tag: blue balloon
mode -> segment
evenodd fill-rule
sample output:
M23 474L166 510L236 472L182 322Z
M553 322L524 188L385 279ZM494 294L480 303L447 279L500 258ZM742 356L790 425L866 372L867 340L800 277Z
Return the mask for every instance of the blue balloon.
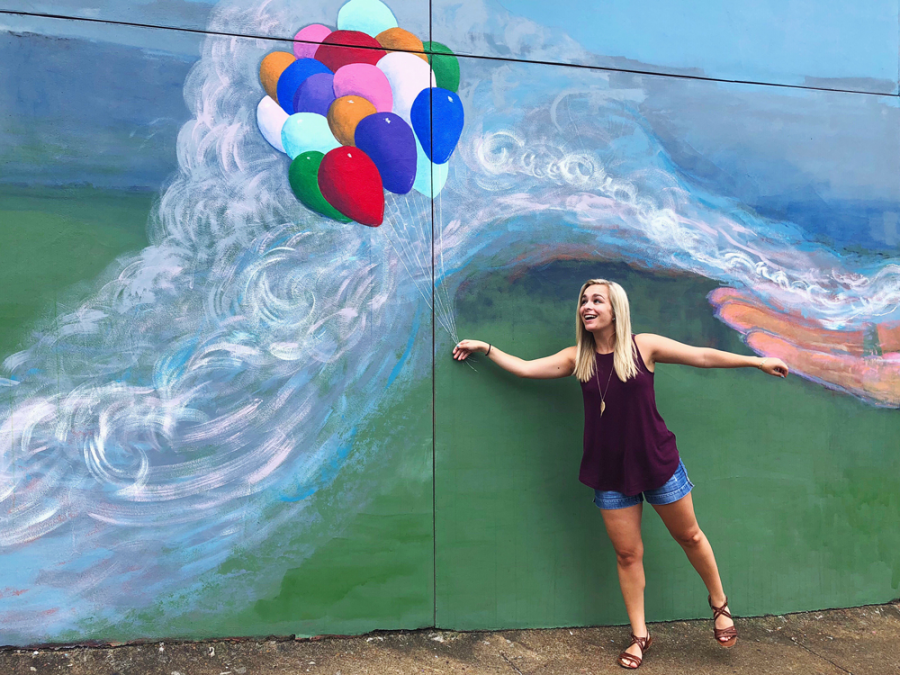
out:
M406 194L412 189L416 176L417 158L416 141L412 130L401 117L393 113L375 113L363 118L356 127L354 140L356 146L371 158L381 174L383 184L386 189L397 194Z
M283 71L278 80L276 92L278 102L289 115L297 112L294 108L294 99L296 91L304 81L312 75L319 73L332 73L325 65L315 59L309 58L303 58L295 61Z
M444 164L449 160L460 138L464 124L464 110L460 99L456 93L439 87L434 87L420 92L413 103L410 114L412 126L427 157L436 164ZM435 121L432 129L432 117Z

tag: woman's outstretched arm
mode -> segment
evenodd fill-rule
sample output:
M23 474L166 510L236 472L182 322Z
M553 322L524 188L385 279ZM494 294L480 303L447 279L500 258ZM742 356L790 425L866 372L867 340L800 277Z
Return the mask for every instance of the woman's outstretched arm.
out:
M714 349L693 347L662 336L651 334L642 334L635 337L645 359L652 363L664 363L688 365L703 368L728 368L755 367L771 375L785 378L790 370L780 359L772 357L765 358L741 355Z
M478 352L487 354L488 358L502 368L520 377L532 379L550 379L566 377L574 373L576 352L574 347L569 347L553 355L538 359L527 361L520 358L506 353L494 346L482 341L474 340L462 340L454 347L453 358L460 361L465 360L470 354Z

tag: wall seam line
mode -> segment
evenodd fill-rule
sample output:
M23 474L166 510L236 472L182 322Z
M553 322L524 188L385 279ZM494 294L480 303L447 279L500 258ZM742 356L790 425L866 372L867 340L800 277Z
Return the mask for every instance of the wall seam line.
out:
M435 282L435 220L434 189L434 173L433 162L429 162L430 177L431 235L431 309L432 361L432 504L433 526L433 614L432 625L437 628L437 534L436 523L437 519L436 500L436 356L435 299L436 295ZM430 143L433 152L433 131L434 127L432 89L429 93ZM432 6L432 0L429 0L429 38L431 38ZM429 81L430 86L431 70L430 68Z
M525 59L519 58L455 53L457 57L509 63L544 65L659 77L707 82L838 93L900 98L900 89L896 92L887 92L834 88L761 81L709 77L657 71L584 64ZM0 10L0 15L14 15L102 24L171 31L201 35L216 35L226 37L238 37L279 42L293 42L291 37L278 37L182 27L165 26L133 22L10 10ZM412 53L434 54L433 50L418 51L398 49L396 51L408 51ZM354 45L345 45L360 49L368 48ZM17 31L7 31L13 33Z

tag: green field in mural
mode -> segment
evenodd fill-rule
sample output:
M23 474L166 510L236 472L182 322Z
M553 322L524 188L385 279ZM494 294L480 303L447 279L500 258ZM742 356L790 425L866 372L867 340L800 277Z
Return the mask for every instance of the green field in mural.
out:
M145 193L127 193L107 190L0 187L0 219L4 223L0 233L0 284L5 292L0 307L0 353L9 354L28 343L28 328L34 328L59 312L57 303L78 303L80 299L78 285L94 282L98 270L102 270L118 256L142 248L147 244L146 221L154 195Z

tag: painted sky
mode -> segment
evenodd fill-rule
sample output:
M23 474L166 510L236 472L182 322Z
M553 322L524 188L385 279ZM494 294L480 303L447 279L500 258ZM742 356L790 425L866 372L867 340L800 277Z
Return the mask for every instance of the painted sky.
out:
M855 4L834 0L755 1L723 2L704 0L674 3L663 0L604 0L596 2L565 0L550 3L537 0L505 0L501 3L511 14L522 15L542 25L559 28L591 52L600 55L617 56L658 67L685 69L710 77L796 84L811 83L819 79L868 81L878 91L896 91L898 68L897 3L891 0L876 0ZM444 0L435 0L438 16L442 7L457 4Z
M580 56L560 52L557 61L585 63L596 57L618 58L655 69L685 69L710 77L796 84L843 80L852 88L868 85L874 91L896 92L898 79L898 4L891 0L874 0L854 4L837 0L749 1L723 3L710 0L673 3L662 0L605 0L598 2L570 0L549 3L538 0L505 0L501 2L462 2L455 0L396 0L394 10L407 25L428 15L429 3L435 24L434 38L461 52L527 58L535 42L522 36L556 30L568 36L587 52ZM112 0L11 0L5 4L6 9L191 28L204 28L213 4L212 0L145 0L123 3ZM255 27L268 36L291 37L277 27ZM486 32L490 39L482 41L477 36Z
M709 88L688 80L649 77L642 84L649 90L642 111L676 166L685 174L767 216L791 220L833 242L889 251L898 243L884 228L883 213L900 212L896 177L900 160L900 132L895 122L896 98L819 95L742 85ZM195 61L202 37L174 32L7 16L1 22L20 33L4 35L0 48L9 67L1 76L0 105L14 113L2 124L3 158L13 170L3 173L5 182L88 183L99 186L155 189L174 168L174 141L179 127L190 118L179 93L189 65ZM530 56L543 60L583 60L592 49L609 56L617 50L603 42L610 36L629 35L628 59L643 56L652 64L704 62L704 73L715 74L717 55L731 52L714 49L740 23L750 36L762 20L736 21L748 11L739 7L711 13L703 2L670 16L648 0L625 11L620 3L603 7L616 31L597 31L579 47L562 33L548 32L526 17L543 18L541 3L520 2L522 32L549 40L531 50ZM783 32L802 20L815 22L808 35L830 35L838 24L852 29L841 44L852 44L854 57L848 60L819 44L802 53L817 56L793 71L817 78L870 77L883 77L892 62L896 72L896 40L871 38L883 30L886 3L868 5L866 11L834 6L831 12L813 12L807 2L788 6ZM462 5L436 5L436 31L449 43L466 39L472 26L441 27L442 16L489 17L488 24L509 19L505 9L471 1ZM675 47L653 31L680 24L698 50L691 58L663 54L666 46ZM775 47L741 63L761 70L790 60ZM577 32L576 2L562 3L554 23ZM188 14L172 8L168 16L184 17L186 26L204 19L212 6L196 1ZM129 9L137 19L157 20L161 14L160 3L151 1ZM637 17L648 20L648 30L626 30ZM61 154L49 163L44 137L55 140L50 150ZM113 8L102 4L93 15L106 16ZM96 78L99 63L102 88L87 86ZM83 3L72 2L67 11L84 12ZM100 152L82 153L87 144L96 146L99 138ZM33 74L27 84L14 74L23 71ZM414 3L401 4L408 13L417 14ZM58 123L61 109L67 110L65 124ZM799 47L784 37L784 49ZM316 12L336 11L337 2ZM590 5L589 13L601 12L601 5Z

